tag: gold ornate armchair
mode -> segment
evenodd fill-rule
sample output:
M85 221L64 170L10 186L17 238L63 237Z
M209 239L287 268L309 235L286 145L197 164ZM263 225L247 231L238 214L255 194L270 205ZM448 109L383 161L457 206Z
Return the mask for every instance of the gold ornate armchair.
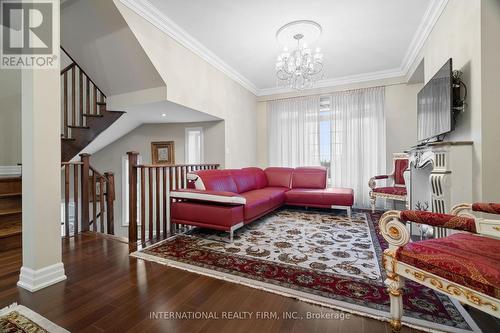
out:
M500 221L475 217L472 211L496 214L500 214L500 204L489 204L475 203L455 206L450 214L441 214L419 211L389 211L382 216L379 224L381 233L389 244L389 248L384 251L383 264L387 274L386 283L391 302L391 326L394 332L400 331L403 312L403 289L405 279L410 279L447 295L500 319ZM410 242L410 234L404 222L413 222L462 231L443 238Z
M407 191L405 183L404 174L409 164L409 158L407 154L403 153L395 153L393 158L394 164L394 168L391 174L387 175L380 175L372 177L369 181L368 185L370 188L370 200L372 212L375 212L376 202L377 198L382 198L405 202L407 206ZM377 180L392 180L392 187L388 184L384 187L377 187Z

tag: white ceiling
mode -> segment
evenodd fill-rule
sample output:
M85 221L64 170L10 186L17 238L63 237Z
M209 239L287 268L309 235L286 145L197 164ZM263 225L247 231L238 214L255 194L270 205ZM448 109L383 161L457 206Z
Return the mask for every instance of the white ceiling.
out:
M125 105L117 105L112 103L108 104L108 109L125 111L126 113L91 142L82 152L92 154L100 150L128 133L143 124L154 123L184 123L214 121L219 121L222 119L186 107L169 101L156 102L144 104L123 106ZM162 114L166 114L165 118Z
M323 33L318 42L324 54L325 78L327 82L349 78L382 78L406 75L411 58L422 43L447 1L442 0L273 0L141 0L143 17L146 11L150 21L160 22L160 27L175 30L174 35L181 36L188 45L208 54L206 58L210 60L215 58L225 70L231 72L240 80L261 92L276 86L274 70L276 56L281 50L275 38L276 31L283 25L291 21L302 19L313 20L319 23L323 29ZM120 0L125 3L132 1Z

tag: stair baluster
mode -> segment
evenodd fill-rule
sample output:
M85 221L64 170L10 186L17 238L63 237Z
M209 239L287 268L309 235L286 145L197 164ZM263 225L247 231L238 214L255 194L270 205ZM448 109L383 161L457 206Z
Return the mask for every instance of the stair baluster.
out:
M211 170L219 168L219 164L175 165L156 165L138 164L138 153L134 152L129 152L129 170L128 189L129 199L128 203L129 207L129 243L136 243L140 246L166 238L172 230L169 227L170 222L169 209L169 192L176 189L186 188L188 185L187 175L190 171L199 170Z
M86 73L84 69L62 48L60 49L68 55L72 63L61 71L62 80L62 124L61 128L62 146L62 161L65 162L70 160L74 157L103 131L118 119L125 112L107 110L106 103L106 95Z
M109 173L101 174L89 164L90 155L86 154L81 154L81 161L77 162L62 162L64 182L63 205L63 210L64 236L68 237L76 235L81 232L88 232L92 225L92 232L98 232L114 235L114 213L115 187L114 177L113 173ZM92 220L89 220L89 213L92 209ZM79 224L81 220L81 229Z

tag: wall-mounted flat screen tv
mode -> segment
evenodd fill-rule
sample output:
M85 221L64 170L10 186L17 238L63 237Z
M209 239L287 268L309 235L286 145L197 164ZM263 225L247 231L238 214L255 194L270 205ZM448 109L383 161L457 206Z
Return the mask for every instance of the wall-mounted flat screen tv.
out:
M417 111L417 123L418 141L421 143L436 138L453 131L454 127L453 106L453 87L452 64L452 59L449 59L445 64L422 89L418 94L417 100L418 104Z

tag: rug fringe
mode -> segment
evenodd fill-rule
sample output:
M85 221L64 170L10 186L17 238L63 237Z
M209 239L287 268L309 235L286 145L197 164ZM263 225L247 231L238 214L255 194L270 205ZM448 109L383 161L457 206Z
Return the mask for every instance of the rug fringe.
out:
M0 315L3 315L10 312L14 310L18 305L17 303L12 303L12 304L1 309L0 310Z
M253 283L247 282L234 275L218 272L220 274L209 273L210 270L186 264L144 253L140 251L137 251L130 254L130 256L141 259L154 262L178 269L233 283L240 284L252 288L257 289L306 302L312 304L334 309L369 318L375 319L380 321L389 322L390 319L381 315L373 314L348 308L342 306L324 302L310 298L304 297L283 290L277 290L283 288L278 286L274 286L271 288L264 286L264 282L252 280ZM407 321L412 319L403 317L403 319L408 319L402 324L405 326L427 332L447 332L411 323ZM474 332L458 329L456 329L450 332ZM159 246L158 242L155 246Z

